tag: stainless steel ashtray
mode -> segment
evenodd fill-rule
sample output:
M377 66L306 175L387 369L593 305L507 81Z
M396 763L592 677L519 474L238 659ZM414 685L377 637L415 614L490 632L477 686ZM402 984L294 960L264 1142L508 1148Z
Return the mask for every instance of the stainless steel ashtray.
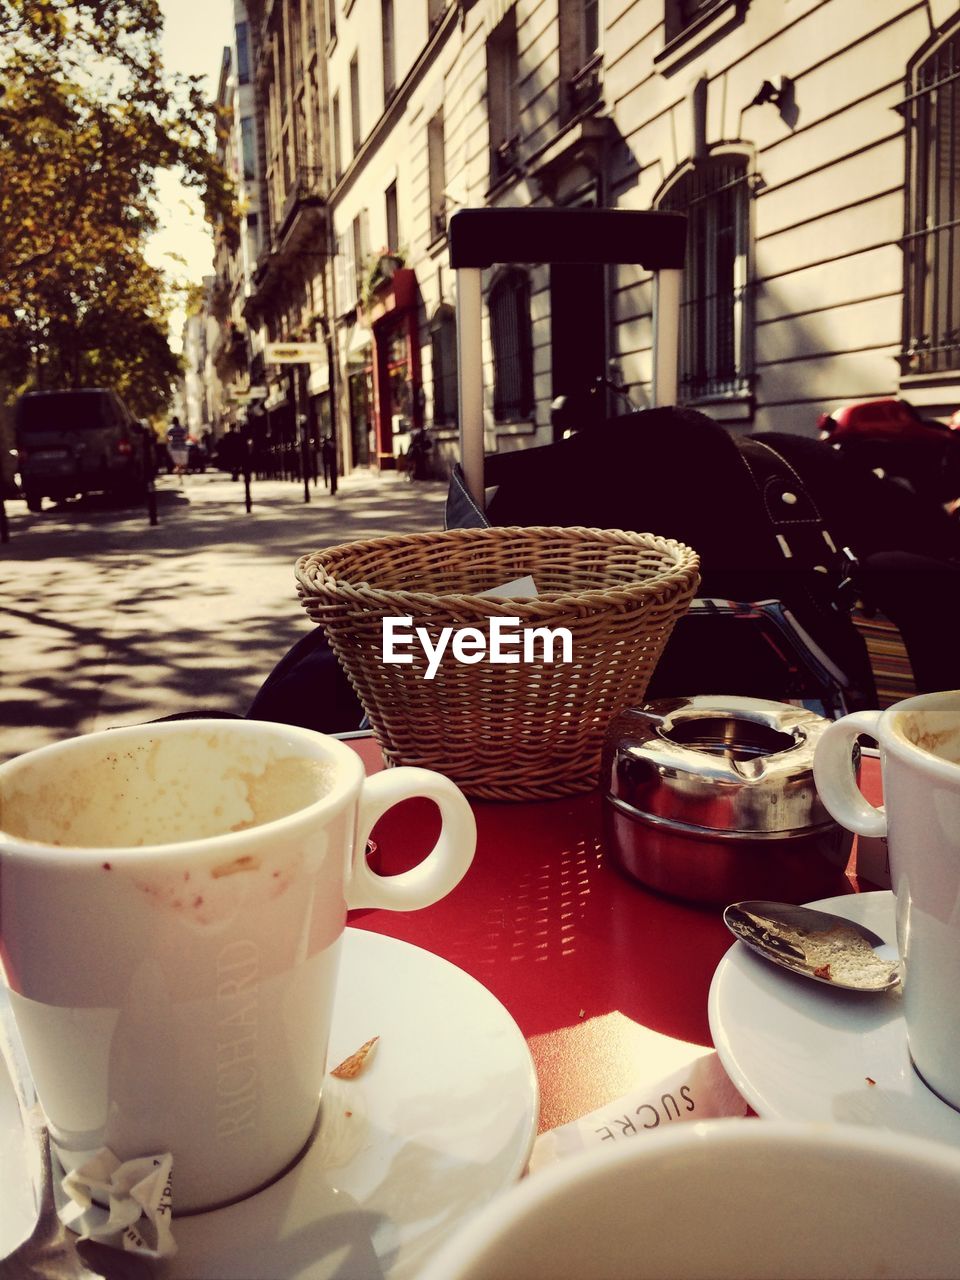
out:
M834 821L821 804L813 779L812 763L816 741L830 722L804 708L759 699L706 695L657 701L621 713L608 729L601 775L604 839L609 856L625 871L645 885L666 894L703 903L724 903L748 897L798 902L840 891L853 836Z

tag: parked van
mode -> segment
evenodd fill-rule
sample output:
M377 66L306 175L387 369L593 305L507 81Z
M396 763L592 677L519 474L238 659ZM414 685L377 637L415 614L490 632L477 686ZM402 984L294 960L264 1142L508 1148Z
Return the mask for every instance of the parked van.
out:
M40 512L44 496L57 500L93 492L109 492L133 498L144 494L151 474L151 454L147 430L135 419L115 391L99 388L90 389L30 392L20 397L15 407L14 424L21 486L29 511Z

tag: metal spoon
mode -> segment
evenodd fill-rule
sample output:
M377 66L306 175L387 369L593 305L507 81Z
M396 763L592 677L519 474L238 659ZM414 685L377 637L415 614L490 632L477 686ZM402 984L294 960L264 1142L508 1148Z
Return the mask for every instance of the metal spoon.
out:
M742 901L724 909L723 918L729 930L741 941L764 958L795 973L838 988L860 992L882 992L898 986L900 981L899 960L893 948L874 932L855 922L833 914L805 907L769 901Z
M149 1280L155 1274L143 1257L87 1240L81 1241L59 1220L53 1183L52 1160L48 1132L39 1108L35 1106L27 1117L29 1133L35 1144L38 1163L38 1214L36 1224L29 1238L4 1259L0 1259L0 1280Z

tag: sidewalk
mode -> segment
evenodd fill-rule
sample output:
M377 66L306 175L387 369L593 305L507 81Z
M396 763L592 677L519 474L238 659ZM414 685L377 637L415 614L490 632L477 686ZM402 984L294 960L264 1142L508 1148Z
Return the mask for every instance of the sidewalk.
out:
M339 542L391 533L442 529L445 484L409 482L401 476L354 475L342 481L335 499L320 485L305 504L302 485L289 481L253 481L253 513L246 513L242 485L221 472L187 476L182 490L171 476L158 480L158 525L150 527L144 509L112 509L94 500L29 515L22 501L7 501L11 540L0 548L0 674L0 760L71 735L203 707L243 713L277 661L311 626L298 601L293 565L299 555Z

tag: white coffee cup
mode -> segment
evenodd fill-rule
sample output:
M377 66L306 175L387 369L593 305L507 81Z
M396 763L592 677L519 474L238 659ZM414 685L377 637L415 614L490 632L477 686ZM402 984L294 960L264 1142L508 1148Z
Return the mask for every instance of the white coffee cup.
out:
M814 777L822 801L836 820L861 836L887 836L893 892L896 896L897 934L902 961L903 1004L908 1043L913 1065L927 1085L944 1100L960 1110L960 690L919 695L880 711L862 711L846 716L829 726L816 747ZM867 802L855 783L852 758L854 744L859 734L874 738L879 743L884 805L880 810Z
M426 770L402 767L366 778L359 756L341 742L308 730L263 722L214 719L175 721L90 734L32 752L0 766L0 950L13 1013L56 1148L69 1168L103 1145L121 1159L173 1152L173 1212L210 1207L250 1194L294 1163L311 1139L318 1115L340 948L348 907L414 910L441 899L458 883L472 862L477 830L468 803L453 782ZM430 798L439 807L443 826L434 850L414 869L390 878L374 875L365 858L366 839L381 813L412 795Z
M860 1126L729 1118L672 1125L565 1157L525 1178L470 1216L426 1262L417 1280L708 1280L813 1280L940 1279L960 1275L960 1242L953 1227L960 1190L960 1154L950 1146L900 1133Z

